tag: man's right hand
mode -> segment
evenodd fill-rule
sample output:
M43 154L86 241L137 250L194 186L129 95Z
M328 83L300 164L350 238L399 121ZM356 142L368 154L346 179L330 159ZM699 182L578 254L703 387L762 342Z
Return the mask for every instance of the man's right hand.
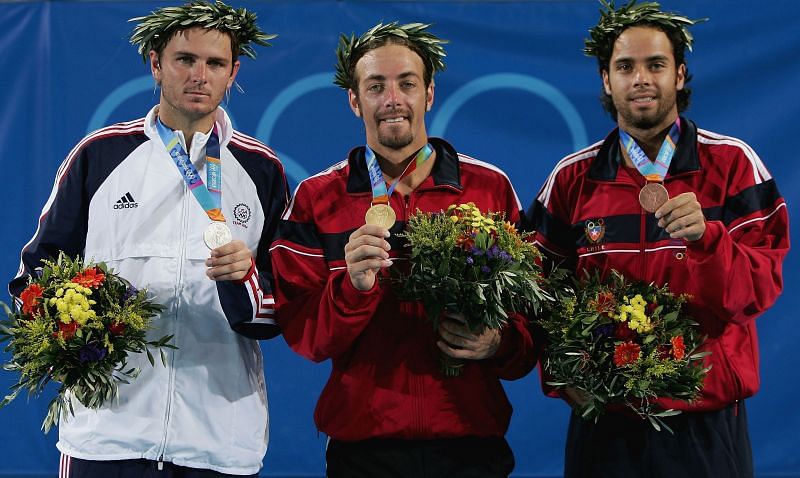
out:
M388 231L380 226L365 224L352 233L344 249L347 268L350 279L355 288L362 291L370 290L374 285L377 272L382 268L391 266L393 262L389 258L390 245L386 240L390 235Z

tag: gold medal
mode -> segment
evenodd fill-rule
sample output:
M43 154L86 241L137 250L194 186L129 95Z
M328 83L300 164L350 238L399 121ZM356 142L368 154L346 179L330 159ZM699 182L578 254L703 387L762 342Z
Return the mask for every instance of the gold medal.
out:
M640 190L639 197L639 201L643 209L651 213L653 213L665 203L669 200L669 194L665 187L661 183L653 182L649 182Z
M382 227L388 230L393 226L396 220L396 215L393 209L388 204L384 204L375 204L370 207L366 213L365 218L366 224L375 225Z

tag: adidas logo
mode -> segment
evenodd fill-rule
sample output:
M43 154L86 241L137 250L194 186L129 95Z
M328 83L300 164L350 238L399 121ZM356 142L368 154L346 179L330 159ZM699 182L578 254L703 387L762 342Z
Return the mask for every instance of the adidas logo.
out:
M128 192L120 198L113 206L114 209L122 209L137 208L139 204L135 201L130 192Z

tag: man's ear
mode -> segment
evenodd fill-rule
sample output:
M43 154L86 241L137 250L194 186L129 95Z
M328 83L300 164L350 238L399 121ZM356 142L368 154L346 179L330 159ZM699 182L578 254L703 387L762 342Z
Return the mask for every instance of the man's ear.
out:
M605 93L610 96L611 94L611 90L609 80L609 75L607 70L602 70L602 80Z
M358 100L358 96L354 93L352 89L348 89L348 98L350 107L353 112L355 116L361 118L361 114L360 107Z
M426 111L430 111L432 107L434 100L434 93L435 87L434 80L432 79L427 89L426 94Z
M685 85L686 71L686 64L680 64L677 70L676 79L676 87L678 91L683 90Z
M159 57L155 50L151 50L149 53L149 57L151 70L151 74L158 85L162 84L161 83L161 69Z

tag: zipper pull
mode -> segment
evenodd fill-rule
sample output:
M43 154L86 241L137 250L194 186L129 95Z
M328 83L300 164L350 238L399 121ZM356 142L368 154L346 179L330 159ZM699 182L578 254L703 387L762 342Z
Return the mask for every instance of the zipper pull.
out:
M159 456L159 460L157 464L157 470L159 471L163 471L164 468L163 455L160 458Z

